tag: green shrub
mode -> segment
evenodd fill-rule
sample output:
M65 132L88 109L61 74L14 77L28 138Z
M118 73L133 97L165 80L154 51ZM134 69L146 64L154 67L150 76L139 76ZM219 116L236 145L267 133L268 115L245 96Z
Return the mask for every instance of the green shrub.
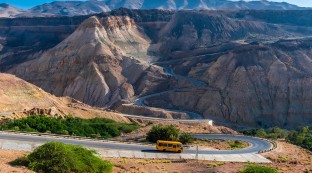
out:
M32 170L39 172L60 173L69 173L73 172L80 173L108 173L112 172L113 164L100 158L95 156L96 152L92 150L89 150L79 146L67 144L56 142L49 142L39 147L33 152L26 157L16 160L11 163L13 165L18 165L25 166Z
M275 169L270 167L258 165L251 164L246 166L245 167L242 171L239 172L242 173L277 173L279 172Z
M177 141L180 131L175 127L171 125L167 126L163 126L155 125L157 126L153 126L151 130L148 133L146 139L151 142L157 142L157 140Z
M245 148L244 142L243 144L241 141L236 140L234 141L227 141L227 142L232 149L241 148Z
M288 143L289 142L296 145L312 150L312 127L302 127L295 130L289 131L276 127L272 127L274 128L262 129L255 129L242 131L240 131L246 135L249 135L261 137L271 139L286 139Z
M265 130L263 129L259 129L258 131L257 129L256 136L259 137L266 137L267 134Z
M184 133L184 132L180 134L179 137L179 141L183 144L192 143L194 141L194 137L189 133Z
M75 118L71 116L64 119L57 119L48 117L41 115L43 116L32 116L12 121L7 122L1 127L5 130L16 130L30 132L37 132L46 133L46 132L55 134L70 135L90 137L99 138L109 138L119 136L121 135L121 132L128 133L135 130L139 128L139 125L135 124L118 123L113 120L96 118L92 119L85 119Z

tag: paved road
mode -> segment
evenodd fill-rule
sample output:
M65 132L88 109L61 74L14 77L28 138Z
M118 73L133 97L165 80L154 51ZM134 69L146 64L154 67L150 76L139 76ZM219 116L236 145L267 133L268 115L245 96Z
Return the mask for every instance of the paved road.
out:
M201 81L196 80L191 78L175 74L171 68L167 67L163 67L164 71L165 72L169 75L170 75L176 78L177 79L186 81L190 83L193 83L194 85L190 87L187 87L177 88L161 92L152 94L145 96L139 98L134 101L134 105L135 104L142 107L151 107L144 104L144 100L154 97L169 93L174 92L185 89L193 89L198 87L207 86L207 84ZM164 109L165 110L182 113L186 113L193 119L202 119L202 117L200 114L193 112L181 110L169 109ZM164 108L160 108L162 109Z
M200 58L207 56L219 55L227 53L229 51L222 51L224 52L220 52L205 54L199 55L187 57L174 59L165 61L158 62L154 62L151 64L158 65L172 63L179 62L191 59Z
M183 80L190 83L193 83L193 85L194 86L177 88L161 92L152 94L138 98L134 101L134 105L135 104L142 107L152 107L144 104L144 100L154 97L163 95L169 93L174 92L185 89L192 89L205 86L208 86L208 84L204 82L190 78L190 77L178 75L174 73L174 72L171 68L167 67L163 67L164 72L170 75L179 80ZM215 55L222 54L226 52L219 52L217 53L200 55L191 57L181 58L183 59L165 61L161 62L156 62L152 64L156 65L159 65L165 63L183 60L197 58L204 57L210 55L210 56ZM193 119L202 119L202 117L200 114L193 112L181 110L169 109L163 109L166 110L176 112L186 113Z
M212 120L208 119L173 119L163 118L149 117L136 115L132 115L119 113L120 116L128 117L129 118L133 118L149 120L162 121L173 121L177 122L194 123L199 123L203 122L212 123Z
M86 146L84 147L99 148L111 149L122 150L134 151L149 152L156 152L154 146L141 145L135 144L126 144L108 141L100 141L94 140L96 141L82 140L72 139L58 138L46 136L34 136L30 135L14 134L0 133L0 140L11 141L29 142L37 144L42 144L49 141L55 141L72 144ZM239 140L248 142L252 145L248 148L237 150L199 150L199 154L244 154L257 153L266 150L270 149L274 146L270 142L256 138L242 136L222 135L208 134L198 134L193 136L197 138L216 139L226 139ZM196 150L189 149L185 149L184 154L195 154Z

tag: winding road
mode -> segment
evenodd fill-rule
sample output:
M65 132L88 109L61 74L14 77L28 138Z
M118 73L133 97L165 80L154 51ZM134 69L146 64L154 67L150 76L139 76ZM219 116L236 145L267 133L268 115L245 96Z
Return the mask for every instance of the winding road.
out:
M138 144L127 144L118 142L103 140L91 140L72 138L67 138L44 135L42 136L27 134L19 134L3 132L0 132L0 149L27 150L32 150L38 146L50 141L55 141L72 144L80 145L102 151L105 148L107 152L112 151L104 156L108 157L115 154L113 153L124 151L133 152L137 155L141 155L140 158L172 158L172 156L179 156L179 158L190 158L191 155L199 154L206 160L208 159L204 157L211 157L207 160L227 161L262 162L270 162L270 161L257 154L266 151L273 149L274 145L270 142L262 139L238 135L212 134L194 134L194 138L207 139L238 140L247 142L251 145L247 148L236 150L206 150L200 149L197 151L193 149L188 149L186 148L182 154L174 153L170 153L165 155L156 151L155 146ZM159 96L184 89L193 89L199 87L208 86L206 83L187 77L175 74L171 68L167 67L162 67L167 74L172 76L179 80L183 80L195 84L192 86L172 89L165 91L148 95L135 100L134 104L144 107L150 107L144 104L144 100L154 97ZM166 110L186 113L193 119L189 120L181 120L174 119L174 121L185 121L190 122L207 121L211 121L213 120L202 119L201 115L194 112L179 110L167 109ZM168 119L146 117L131 115L124 115L122 116L162 120L165 121ZM0 112L0 116L1 116L11 113L9 112ZM124 157L133 157L135 156L128 153ZM156 153L156 155L150 156L146 153ZM122 157L120 153L118 157Z
M29 142L37 144L42 144L50 141L54 141L72 144L79 145L92 148L104 148L109 149L124 150L146 152L155 152L155 146L142 145L134 144L127 144L110 141L103 140L81 140L68 138L59 138L51 136L42 136L25 134L0 133L0 140L13 141L25 143ZM274 146L269 142L261 139L250 137L245 136L241 136L210 134L195 134L194 137L204 139L213 139L234 140L238 140L247 142L251 145L247 148L236 150L199 150L198 154L241 154L256 153L271 149ZM189 149L185 149L183 154L195 154L197 150Z
M190 83L194 83L194 86L188 87L184 87L172 89L157 93L152 94L138 98L134 101L134 105L135 104L142 107L148 107L153 108L153 107L145 105L144 102L144 100L154 97L161 96L161 95L169 93L174 92L185 89L192 89L205 86L209 86L207 84L201 81L195 80L191 78L175 74L171 68L167 67L163 67L164 72L168 73L167 74L172 76L179 80L183 80L188 82ZM182 113L186 113L193 119L203 119L201 115L197 113L188 111L178 110L172 109L168 109L160 108L162 109L170 111Z
M173 69L169 67L165 67L159 66L162 67L165 73L169 75L174 77L175 79L185 81L191 83L195 84L194 85L189 87L184 87L172 89L148 95L138 98L134 101L134 104L143 107L155 108L154 107L144 104L144 100L151 98L174 92L181 90L190 89L194 89L200 87L208 86L208 84L204 82L185 76L179 75L174 73ZM152 65L159 65L164 63L173 62L189 59L205 57L206 56L210 56L222 54L227 52L216 52L218 53L213 53L200 55L182 58L180 59L171 60L167 61L159 62L152 63ZM162 109L174 112L185 113L189 115L192 119L203 120L203 117L199 114L194 112L182 110L172 109L168 109L160 108ZM213 120L206 119L206 121L211 121Z

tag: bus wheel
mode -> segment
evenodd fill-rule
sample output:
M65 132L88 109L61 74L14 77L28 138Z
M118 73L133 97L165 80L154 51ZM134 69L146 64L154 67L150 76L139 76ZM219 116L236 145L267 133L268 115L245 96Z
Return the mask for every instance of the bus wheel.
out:
M183 151L179 150L178 153L181 153Z
M165 150L167 149L163 149L163 152L167 151Z

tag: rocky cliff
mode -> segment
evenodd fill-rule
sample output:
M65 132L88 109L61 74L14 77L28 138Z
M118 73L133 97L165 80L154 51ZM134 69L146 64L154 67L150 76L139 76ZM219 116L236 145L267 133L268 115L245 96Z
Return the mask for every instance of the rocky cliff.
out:
M110 106L121 99L129 100L135 93L133 85L139 86L143 85L147 86L158 80L154 76L158 78L162 76L162 71L154 67L149 67L148 63L149 59L147 53L150 41L143 31L131 18L124 16L111 16L102 18L92 17L81 24L75 32L55 47L43 53L40 57L22 64L8 71L26 80L39 86L45 90L58 96L69 96L94 106Z
M22 50L32 47L28 40L35 40L42 50L35 53L36 47L35 43L33 52L28 53L26 60L19 62L15 56L0 55L0 67L5 70L41 87L45 90L58 96L71 96L87 104L104 107L113 107L126 113L139 114L168 117L187 117L184 115L173 114L159 109L138 108L130 103L134 98L174 88L184 88L145 100L147 104L161 108L186 110L201 113L203 117L234 124L254 126L280 126L289 128L307 124L311 122L310 95L308 88L310 84L310 76L311 40L306 38L312 35L308 17L301 18L308 23L296 21L304 14L311 16L312 11L266 11L232 12L210 11L181 11L177 12L161 10L135 10L121 9L91 17L80 24L86 16L81 17L21 19L12 19L0 20L0 26L6 29L0 31L0 44L3 52ZM53 45L45 47L37 40L44 40L39 31L26 33L26 29L21 29L27 37L20 34L15 35L19 27L30 28L36 28L34 24L30 27L28 23L39 20L47 29L40 28L44 33L52 30L47 26L58 27L62 24L62 29L56 31L61 34L64 28L73 25L72 31L53 41ZM194 84L167 74L158 65L171 67L174 73L190 77L207 83L209 85L196 88L189 86ZM288 16L287 20L277 21L273 14L280 16ZM268 18L261 14L271 14L273 18ZM11 62L9 66L1 62ZM129 103L121 105L117 103Z
M180 11L175 13L166 26L160 31L159 36L160 40L159 43L160 51L168 56L175 52L184 51L189 51L197 49L206 48L212 45L218 44L235 40L243 39L247 41L252 40L253 41L273 37L284 37L291 34L279 27L262 22L232 19L225 16L223 12L203 11L200 12L196 11Z
M190 59L187 61L183 61L178 64L172 64L178 71L184 69L191 69L184 72L189 76L208 83L208 87L203 87L196 89L177 92L161 96L161 98L154 98L147 101L148 105L161 106L165 105L169 108L181 108L191 110L202 113L203 117L229 121L232 123L245 126L260 126L264 127L273 126L278 126L287 128L291 128L312 123L311 111L312 95L310 88L312 80L311 66L312 40L307 40L287 40L281 41L271 44L265 44L245 45L238 47L234 50L215 57L208 56L204 59ZM187 63L191 67L185 67Z

